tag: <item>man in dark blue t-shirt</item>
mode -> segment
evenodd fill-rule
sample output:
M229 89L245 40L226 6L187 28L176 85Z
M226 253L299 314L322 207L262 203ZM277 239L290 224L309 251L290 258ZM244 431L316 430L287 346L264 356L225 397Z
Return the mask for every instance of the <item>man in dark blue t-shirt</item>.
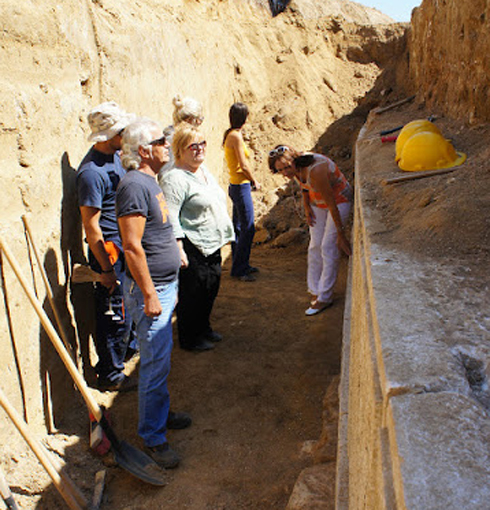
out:
M138 431L154 460L165 468L175 468L179 462L179 456L169 447L166 437L166 428L185 428L191 424L191 417L185 413L169 413L170 400L167 385L173 341L171 319L176 302L178 273L181 266L187 264L186 254L176 241L168 215L167 206L161 189L155 180L161 168L169 159L169 145L158 124L148 119L138 119L127 127L123 136L122 163L128 171L118 187L116 198L116 211L128 269L124 286L125 303L133 320L140 350L139 393L139 418Z
M96 107L89 113L88 118L91 134L88 139L95 143L83 160L78 169L77 182L78 201L89 250L89 262L92 269L101 274L99 283L95 284L95 300L96 322L95 342L98 359L95 369L97 373L97 383L100 390L128 390L136 387L136 383L127 377L123 372L131 325L129 316L124 313L122 287L124 276L124 256L118 229L115 208L116 189L125 172L121 164L117 151L121 149L121 135L123 130L135 117L124 112L115 102L107 102Z

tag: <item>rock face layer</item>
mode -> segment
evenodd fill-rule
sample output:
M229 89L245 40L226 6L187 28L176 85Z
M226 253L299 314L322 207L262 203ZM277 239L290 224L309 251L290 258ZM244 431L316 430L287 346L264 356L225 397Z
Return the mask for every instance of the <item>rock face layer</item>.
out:
M422 99L426 100L428 105L435 106L453 117L470 122L490 120L490 77L488 71L490 67L490 4L485 0L465 1L443 0L424 0L420 8L415 9L412 19L410 42L410 72L416 88Z

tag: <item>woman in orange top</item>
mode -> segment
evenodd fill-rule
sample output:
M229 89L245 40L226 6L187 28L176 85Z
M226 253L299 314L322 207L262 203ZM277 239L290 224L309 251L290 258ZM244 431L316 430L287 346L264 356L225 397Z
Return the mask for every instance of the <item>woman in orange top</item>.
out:
M253 273L257 273L258 269L250 265L249 261L252 243L255 231L253 202L251 194L252 190L260 189L260 185L253 176L251 170L249 162L249 152L243 140L242 128L246 121L249 113L246 105L242 103L234 103L229 110L230 127L224 132L223 145L230 176L229 195L233 203L233 221L236 239L232 246L232 264L231 275L243 281L251 282L256 279Z
M309 316L318 314L333 304L333 288L337 278L340 255L340 250L350 256L351 248L344 231L344 226L350 211L352 200L352 189L344 176L333 161L323 155L311 153L301 153L285 145L281 145L269 152L269 167L273 173L280 173L290 179L296 179L301 186L307 222L310 228L310 242L308 252L308 270L307 279L309 292L313 295L310 307L304 312Z

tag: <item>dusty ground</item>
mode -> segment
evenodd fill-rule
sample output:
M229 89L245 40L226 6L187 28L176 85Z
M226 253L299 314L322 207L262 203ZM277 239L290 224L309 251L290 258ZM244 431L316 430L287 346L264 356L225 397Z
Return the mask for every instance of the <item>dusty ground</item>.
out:
M169 441L183 457L182 466L169 473L168 485L163 488L149 487L108 462L108 479L102 508L127 510L184 508L197 510L284 509L300 471L313 463L312 458L302 452L305 442L319 439L322 427L322 400L329 382L339 373L341 332L346 265L344 261L336 291L337 301L333 308L318 317L306 318L303 312L308 303L305 287L305 245L283 249L276 249L265 246L254 249L252 262L262 269L257 282L249 284L231 280L228 261L225 266L221 290L215 307L214 325L224 336L224 341L211 352L196 354L174 349L170 386L173 408L190 412L195 422L189 430L169 432ZM47 439L48 444L66 460L66 471L84 491L87 496L91 494L95 472L103 467L102 462L87 451L86 412L81 404L65 426L73 435L53 435ZM44 494L40 493L45 475L30 454L19 453L15 466L6 476L15 480L12 488L20 507L43 509L64 508L52 485ZM118 395L111 404L114 427L120 436L138 447L142 446L136 434L137 394L131 393ZM109 397L98 394L99 399L110 403Z

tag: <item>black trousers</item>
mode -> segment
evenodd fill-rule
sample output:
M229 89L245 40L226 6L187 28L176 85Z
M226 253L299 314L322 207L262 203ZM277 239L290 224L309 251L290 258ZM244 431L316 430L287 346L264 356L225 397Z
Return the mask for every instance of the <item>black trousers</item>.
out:
M204 256L188 239L184 238L183 245L189 261L188 267L180 269L177 314L177 320L179 341L180 347L191 348L199 344L212 330L210 323L210 317L214 303L219 290L221 275L221 254L220 249L208 256Z

